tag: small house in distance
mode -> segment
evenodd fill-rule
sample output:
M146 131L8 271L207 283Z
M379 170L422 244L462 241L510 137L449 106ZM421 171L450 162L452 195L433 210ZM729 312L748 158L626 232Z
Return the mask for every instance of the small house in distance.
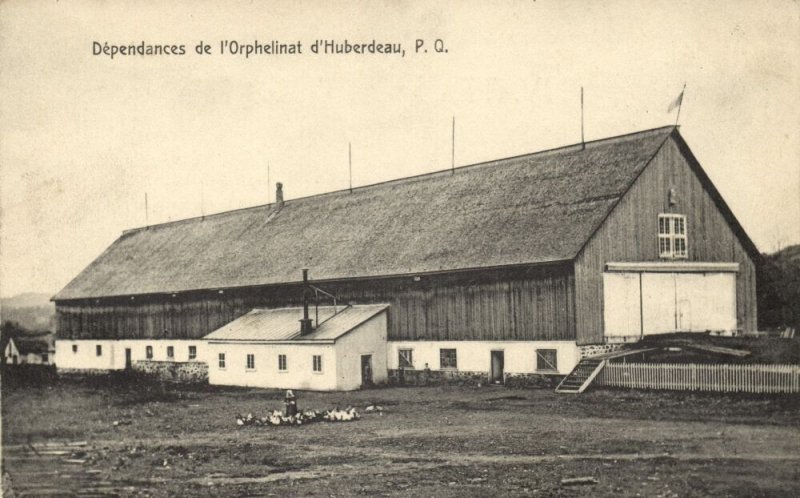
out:
M44 336L19 336L10 338L7 344L4 352L5 364L10 365L26 364L35 365L49 365L53 364L55 349L52 335L46 335Z
M304 316L308 317L308 308L255 309L206 336L208 352L210 384L289 389L326 390L351 390L387 381L387 304L375 304L338 307L320 307L314 310L315 319L308 319L308 330L303 323Z
M285 201L279 187L275 203L124 231L119 238L54 297L57 315L57 361L58 367L116 369L144 357L150 343L178 344L182 352L198 347L196 361L208 357L212 377L217 356L200 351L208 335L253 311L299 307L308 291L300 270L309 269L316 283L340 301L358 305L387 304L386 368L394 375L398 369L441 372L438 378L469 378L501 383L511 376L567 375L583 357L654 334L756 329L755 268L759 253L675 126L669 126L406 178ZM276 345L265 342L257 348L277 355ZM246 369L247 351L236 348ZM375 361L372 367L375 377L384 367Z

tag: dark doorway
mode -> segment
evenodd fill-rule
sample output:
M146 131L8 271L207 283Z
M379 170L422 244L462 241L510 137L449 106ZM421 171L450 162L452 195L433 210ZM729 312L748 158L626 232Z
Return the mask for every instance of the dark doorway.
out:
M502 384L504 380L504 351L491 351L491 370L490 379L493 384Z
M368 387L373 384L372 367L372 355L361 355L361 365L362 387Z
M125 369L127 370L131 369L132 365L132 356L131 349L126 347L125 352Z

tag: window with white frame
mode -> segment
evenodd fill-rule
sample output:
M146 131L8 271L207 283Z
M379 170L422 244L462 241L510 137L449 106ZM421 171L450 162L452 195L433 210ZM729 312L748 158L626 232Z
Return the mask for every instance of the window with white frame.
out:
M249 370L254 370L255 368L255 361L254 354L247 354L246 359L246 369Z
M153 348L151 345L147 345L149 346L146 346L146 359L149 360L153 359Z
M314 372L322 372L322 356L320 355L313 355L312 361L313 365L313 368L312 366Z
M536 349L537 361L537 365L536 367L538 371L558 371L557 362L557 349Z
M440 349L440 369L457 369L457 356L456 349Z
M188 347L188 358L191 362L191 360L195 360L197 356L197 351L196 346L192 345Z
M670 214L659 214L658 219L658 233L659 255L662 258L687 258L687 249L688 245L687 240L686 219L686 215Z
M287 365L287 355L283 354L279 354L278 357L278 370L281 371L286 371L288 370Z
M399 368L413 368L413 349L400 349L399 351L398 362Z
M225 353L219 353L218 356L218 365L219 369L225 369L226 367L226 362Z

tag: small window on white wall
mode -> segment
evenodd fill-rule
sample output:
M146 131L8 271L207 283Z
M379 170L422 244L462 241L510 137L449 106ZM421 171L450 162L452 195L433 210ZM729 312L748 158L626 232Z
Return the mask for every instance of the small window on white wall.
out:
M658 233L659 255L662 258L678 259L687 258L688 254L687 248L688 244L687 240L686 219L685 215L671 214L659 214L658 219Z
M197 351L196 346L191 345L193 346L189 346L188 351L188 358L191 362L191 360L195 360L197 356Z
M219 369L225 369L226 365L226 362L225 353L219 353L218 356L218 365Z
M146 347L146 359L150 360L153 359L153 347L149 345L147 346Z
M255 368L255 361L254 354L247 354L246 359L246 369L249 370L254 370Z
M557 360L557 349L539 349L536 351L537 355L537 371L558 371Z
M313 371L316 372L322 372L322 356L320 355L313 355L312 364L313 362Z
M96 345L96 356L102 356L102 346L100 345Z
M278 357L278 370L281 371L287 371L287 356L284 354L279 354Z
M77 353L78 351L78 345L72 345L72 351L73 353Z
M398 362L399 368L414 368L413 363L413 349L400 349L399 351Z
M440 369L457 369L457 354L456 349L446 349L442 348L440 351Z
M167 357L169 360L173 360L174 358L174 347L172 346L168 346L167 349Z

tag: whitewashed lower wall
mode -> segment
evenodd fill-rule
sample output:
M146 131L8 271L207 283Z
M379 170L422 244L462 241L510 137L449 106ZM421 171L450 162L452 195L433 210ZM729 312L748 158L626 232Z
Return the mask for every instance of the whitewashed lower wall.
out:
M502 350L504 354L504 373L537 373L536 349L556 349L558 373L567 374L571 371L580 359L581 353L575 341L425 341L390 341L387 346L389 369L398 369L398 353L400 349L412 349L415 369L424 369L426 362L431 370L440 370L440 348L456 348L458 371L490 372L491 364L491 350Z
M58 369L115 370L121 370L125 368L126 355L124 350L131 348L131 362L149 359L145 356L147 346L153 346L153 356L152 360L184 362L189 361L189 346L195 346L197 351L197 357L192 361L207 362L207 343L203 340L152 340L56 340L55 363ZM174 359L167 358L167 346L172 346L174 350ZM101 355L96 354L96 345L101 345ZM77 346L77 351L73 351L73 346Z
M288 344L250 344L228 343L212 343L208 345L209 359L209 383L213 385L222 385L269 388L315 390L336 390L336 356L333 345L310 344L306 345ZM322 355L322 372L313 372L313 355ZM282 354L287 356L287 371L279 371L278 356ZM251 370L246 369L246 354L254 354L255 368ZM219 368L219 353L225 353L225 368Z
M210 344L201 340L56 340L55 363L59 369L120 370L125 369L125 349L130 347L133 362L146 359L146 346L153 346L153 360L165 362L168 345L175 348L174 362L187 362L189 345L197 347L197 361L209 363L209 380L210 384L289 389L332 390L347 390L360 388L361 383L360 358L362 354L372 354L374 382L381 383L387 379L387 369L398 369L398 349L413 349L414 367L421 370L427 362L431 370L439 370L439 350L444 347L457 349L458 371L490 372L491 350L504 350L504 372L509 373L536 373L536 349L557 349L558 373L568 374L581 358L580 350L574 341L496 341L386 341L385 313L371 320L358 329L339 339L335 345L280 345ZM323 355L323 373L312 372L312 357L315 353ZM278 354L286 354L288 359L288 372L278 372ZM256 371L246 371L246 356L249 352L256 355ZM226 353L226 369L221 371L218 365L218 355L221 351ZM102 355L96 356L95 345L102 345ZM78 352L71 351L73 344L78 346Z

